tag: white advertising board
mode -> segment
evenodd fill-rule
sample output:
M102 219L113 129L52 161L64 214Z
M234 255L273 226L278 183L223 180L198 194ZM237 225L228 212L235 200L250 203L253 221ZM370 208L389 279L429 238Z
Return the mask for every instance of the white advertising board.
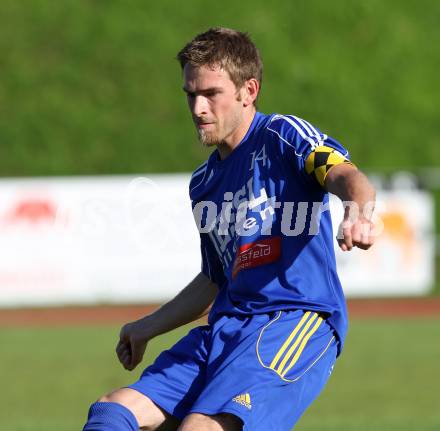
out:
M146 177L126 176L24 179L0 180L0 306L4 307L73 304L162 302L173 296L200 271L199 239L193 218L188 193L189 174L173 175L150 175ZM433 283L434 267L433 202L428 194L418 191L379 193L377 209L379 232L376 245L366 253L356 249L348 253L337 252L338 269L345 290L348 296L391 295L415 295L427 293ZM342 206L336 197L331 204L335 227L342 216Z
M158 175L147 178L122 176L112 177L61 178L13 181L0 181L0 305L6 306L27 305L144 302L159 302L171 297L200 270L199 241L188 196L188 175Z

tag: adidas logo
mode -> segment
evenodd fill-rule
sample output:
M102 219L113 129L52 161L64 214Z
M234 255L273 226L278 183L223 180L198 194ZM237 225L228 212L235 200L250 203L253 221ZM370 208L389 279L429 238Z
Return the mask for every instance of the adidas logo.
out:
M251 409L252 408L251 401L249 393L245 393L245 394L238 395L231 400L244 406L249 409Z

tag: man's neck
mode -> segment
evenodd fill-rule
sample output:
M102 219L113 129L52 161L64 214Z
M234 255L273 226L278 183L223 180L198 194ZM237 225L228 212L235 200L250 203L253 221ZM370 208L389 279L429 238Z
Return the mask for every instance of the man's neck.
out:
M255 107L254 107L246 113L244 118L239 127L229 136L222 142L217 145L217 149L221 160L223 160L229 156L232 152L240 143L246 135L251 125L253 120L256 113Z

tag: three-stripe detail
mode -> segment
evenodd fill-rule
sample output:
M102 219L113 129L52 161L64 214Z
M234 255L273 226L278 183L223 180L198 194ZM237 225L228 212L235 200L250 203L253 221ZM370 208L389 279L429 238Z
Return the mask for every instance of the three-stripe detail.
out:
M323 319L318 313L307 311L303 316L299 322L292 331L276 354L268 368L271 369L284 378L291 368L296 364L312 335L316 332L323 321Z
M327 140L328 136L319 132L315 127L306 121L298 117L291 115L287 116L278 114L272 118L271 122L276 121L274 120L282 119L292 126L297 132L301 137L301 138L309 143L312 149L314 149L319 146L324 144L322 143Z

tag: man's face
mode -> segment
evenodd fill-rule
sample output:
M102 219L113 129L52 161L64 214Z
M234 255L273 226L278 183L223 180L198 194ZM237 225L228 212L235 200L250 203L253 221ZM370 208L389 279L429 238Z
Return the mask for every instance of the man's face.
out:
M218 67L212 68L207 66L195 67L188 64L184 66L184 90L187 95L188 104L201 142L207 146L217 145L223 143L228 138L234 135L243 120L244 109L241 96L241 91L237 89L226 71Z

